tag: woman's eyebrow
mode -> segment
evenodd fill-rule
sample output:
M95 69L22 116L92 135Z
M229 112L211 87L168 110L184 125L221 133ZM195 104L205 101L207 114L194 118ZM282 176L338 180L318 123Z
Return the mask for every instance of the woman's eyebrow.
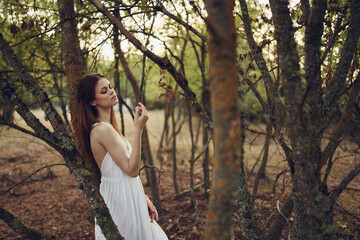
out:
M107 88L107 86L103 86L105 87L100 88L100 91Z

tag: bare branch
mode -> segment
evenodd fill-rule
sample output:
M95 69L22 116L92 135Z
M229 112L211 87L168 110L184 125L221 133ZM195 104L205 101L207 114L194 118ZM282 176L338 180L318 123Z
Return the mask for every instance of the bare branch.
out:
M34 131L34 135L39 138L47 142L48 144L57 149L61 149L62 147L58 145L58 141L53 135L39 120L29 109L17 95L14 90L10 87L8 82L0 75L0 89L3 97L9 102L13 105L15 105L15 109L19 114L25 121ZM6 122L6 125L10 125L17 128L16 125ZM29 131L26 132L29 133Z
M203 35L190 25L178 17L169 12L162 3L161 1L157 0L157 2L159 5L162 13L163 13L167 16L174 20L183 26L188 30L192 32L201 39L206 42L208 41L206 37L206 36Z
M251 28L251 24L249 15L246 2L245 0L239 0L241 8L243 21L246 35L248 44L255 59L256 63L259 68L264 79L265 84L267 92L270 93L271 97L268 97L270 108L273 108L273 104L278 115L285 115L285 109L281 99L280 99L277 88L274 85L270 73L263 56L261 47L259 47L255 41Z
M360 75L359 73L350 91L349 95L349 99L348 99L344 110L340 120L336 128L332 133L331 135L328 143L322 152L321 161L322 166L324 165L333 154L335 151L341 140L341 135L342 137L345 130L349 125L350 119L350 115L352 111L354 104L358 97L358 93L360 89Z
M21 61L10 47L1 34L0 35L0 49L6 62L13 68L23 84L27 87L44 111L46 116L47 120L49 120L55 132L58 137L58 141L63 141L63 143L69 140L68 134L69 130L56 110L53 106L45 91L40 87L34 77L27 72Z
M329 81L327 85L327 91L325 99L327 114L332 111L332 108L337 104L341 94L340 93L346 82L346 78L354 55L355 54L360 35L360 6L359 1L353 1L351 3L351 8L350 23L347 31L348 33L344 44L341 53L340 58L335 71L332 77Z
M6 210L1 207L0 208L0 219L2 219L10 227L16 232L21 235L24 239L38 240L53 239L53 238L47 236L37 231L26 226L17 218L12 214Z
M44 169L49 169L50 167L57 166L66 166L66 164L62 163L58 163L56 164L52 164L44 166L38 169L23 179L19 182L15 184L6 190L2 192L0 192L0 196L1 196L9 192L16 187L22 184L32 177L34 175Z
M330 194L330 199L333 205L343 191L345 190L347 186L355 177L359 175L360 171L360 164L358 164L347 174L339 184Z
M187 100L191 103L195 110L200 116L203 120L206 127L207 127L211 134L213 134L213 128L212 123L203 108L199 103L194 92L190 88L188 84L188 80L179 72L176 69L172 64L167 57L162 58L158 56L145 47L140 41L127 30L125 28L121 22L112 14L110 12L106 7L97 0L89 0L94 6L108 18L111 23L115 25L124 36L139 50L147 57L157 64L160 68L165 69L172 75L174 79L184 91Z

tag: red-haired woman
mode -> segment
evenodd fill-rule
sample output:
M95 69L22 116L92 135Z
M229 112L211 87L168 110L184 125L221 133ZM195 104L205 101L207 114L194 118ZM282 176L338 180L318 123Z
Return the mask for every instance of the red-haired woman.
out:
M83 155L94 158L101 172L101 177L100 192L121 235L127 240L159 240L168 239L164 232L154 219L158 221L158 214L155 207L145 194L141 181L138 175L141 155L141 137L143 129L148 119L148 114L144 105L140 103L135 109L134 128L135 126L135 135L132 148L129 142L120 132L116 122L113 106L117 104L118 100L115 92L107 78L100 74L91 74L85 76L80 83L77 96L79 105L78 122L75 130L79 136ZM105 239L99 226L95 224L95 240Z

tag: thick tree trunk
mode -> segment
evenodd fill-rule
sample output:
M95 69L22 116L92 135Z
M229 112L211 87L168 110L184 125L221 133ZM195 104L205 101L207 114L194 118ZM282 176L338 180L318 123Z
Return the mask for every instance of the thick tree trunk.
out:
M277 41L277 50L279 58L279 65L281 72L281 77L283 82L285 95L285 102L287 113L286 118L286 122L292 149L293 158L295 165L295 172L293 178L293 189L295 216L295 220L294 239L331 239L335 230L332 224L332 222L329 198L321 191L316 172L316 166L311 160L313 156L309 155L312 140L307 131L303 113L303 102L304 94L300 72L299 57L294 36L294 31L291 20L287 1L282 1L270 0L271 9L273 14L273 19L275 27L275 37Z
M321 52L320 48L322 44L321 37L323 34L323 25L326 7L327 7L327 0L314 0L310 9L306 9L308 8L304 3L305 17L309 11L309 17L306 17L307 24L305 30L305 45L304 49L305 53L305 63L304 70L305 68L306 90L305 94L306 98L306 104L309 109L308 112L308 119L306 120L308 125L307 129L309 138L309 150L308 155L311 156L309 159L315 167L315 172L317 180L320 183L321 159L321 142L323 131L323 127L324 123L322 118L324 109L323 98L322 100L323 93L321 73Z
M62 40L61 44L64 58L64 62L68 84L69 100L72 123L76 126L78 109L76 94L77 96L77 87L83 75L83 67L80 52L80 44L77 34L76 23L73 0L59 0L58 2L60 18L62 23L61 26ZM96 222L101 228L103 233L107 239L122 239L117 227L113 221L104 201L99 192L100 174L94 159L83 159L78 156L71 156L64 157L66 161L70 163L80 185L83 189L83 192L90 205L92 211L96 218ZM75 139L79 136L75 128ZM85 178L88 182L82 182Z
M241 150L240 142L241 138L241 125L237 103L239 99L237 89L236 49L235 22L232 14L235 3L233 1L211 0L204 1L208 13L208 17L206 21L209 32L209 39L208 50L210 62L210 85L212 114L215 133L214 137L215 145L215 158L213 161L213 182L211 188L207 217L207 221L205 233L205 239L231 239L231 222L235 204L237 184L234 180L239 177Z
M79 188L83 190L83 193L95 215L99 219L98 223L102 228L107 239L122 239L117 229L101 196L98 191L98 185L94 181L95 179L84 165L84 161L79 155L72 137L66 133L66 129L61 129L50 132L33 114L17 95L5 79L0 76L0 86L3 98L14 105L16 110L19 114L32 129L33 133L29 131L28 133L45 141L62 155L67 165L71 170L78 182ZM58 129L60 121L57 114L45 92L41 89L31 75L27 72L25 68L21 68L21 72L16 71L20 79L33 94L42 94L36 98L39 103L43 108L54 129ZM10 64L15 64L14 69L19 70L18 66L23 66L21 62L0 34L0 50L7 53L2 55Z

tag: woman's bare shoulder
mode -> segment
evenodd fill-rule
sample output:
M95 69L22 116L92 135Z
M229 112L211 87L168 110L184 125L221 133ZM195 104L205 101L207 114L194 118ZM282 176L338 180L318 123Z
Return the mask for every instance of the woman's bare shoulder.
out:
M108 124L104 123L100 123L93 126L90 132L90 138L100 138L104 136L109 136L113 135L113 131L114 131L112 127Z

